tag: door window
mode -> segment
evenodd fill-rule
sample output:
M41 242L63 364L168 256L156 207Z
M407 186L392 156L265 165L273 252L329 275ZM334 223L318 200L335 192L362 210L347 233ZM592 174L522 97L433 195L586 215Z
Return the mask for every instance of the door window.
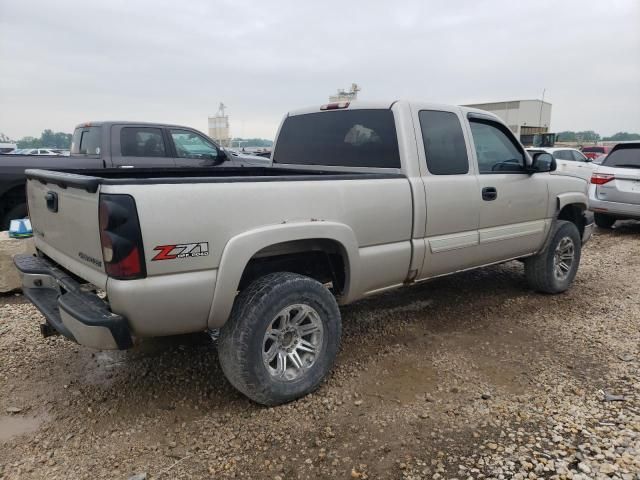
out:
M581 153L579 151L573 150L571 152L574 160L580 162L587 162L587 158Z
M216 159L219 155L218 149L214 144L203 137L193 132L185 130L178 130L172 129L170 131L176 150L177 157L182 158Z
M157 128L141 127L123 127L120 134L121 152L122 157L166 157L166 150L161 129Z
M439 175L467 174L469 169L466 145L459 119L454 113L441 111L420 111L419 116L428 170L431 174Z
M560 151L556 151L553 153L553 157L557 160L561 160L574 161L574 158L571 151L569 150L558 150Z
M470 124L478 161L479 171L481 174L504 173L523 173L525 170L525 159L524 152L510 134L508 129L499 123L485 120L475 119L470 119Z

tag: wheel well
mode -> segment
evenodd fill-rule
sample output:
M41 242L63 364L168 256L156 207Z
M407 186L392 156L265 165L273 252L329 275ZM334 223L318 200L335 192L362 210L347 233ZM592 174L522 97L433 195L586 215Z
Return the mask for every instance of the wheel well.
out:
M5 205L9 205L5 202L12 202L11 205L16 203L20 203L20 201L26 202L26 191L25 186L24 184L18 185L11 188L3 193L0 197Z
M580 232L580 236L582 237L585 228L584 211L585 210L583 206L576 204L570 204L563 207L559 213L557 218L560 220L564 220L569 221L575 224Z
M6 191L0 196L0 221L5 213L9 212L10 209L17 205L21 203L26 203L26 197L25 185L17 185Z
M244 270L240 281L239 290L243 289L255 280L270 273L287 271L307 276L315 279L324 284L330 283L333 293L338 295L344 292L348 276L346 257L346 253L341 245L336 241L325 239L310 239L279 243L262 249L251 258Z

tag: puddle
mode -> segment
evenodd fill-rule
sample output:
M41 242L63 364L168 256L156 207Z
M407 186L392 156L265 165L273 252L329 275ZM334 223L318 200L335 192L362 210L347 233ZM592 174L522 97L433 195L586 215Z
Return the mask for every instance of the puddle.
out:
M10 415L2 415L0 418L0 442L4 442L18 436L35 433L48 418L48 415L32 416Z
M385 359L384 365L379 366L374 377L366 379L363 391L367 395L371 392L383 399L390 400L403 404L415 402L417 397L433 390L437 382L437 372L432 366L416 364L419 360L414 361L407 359Z

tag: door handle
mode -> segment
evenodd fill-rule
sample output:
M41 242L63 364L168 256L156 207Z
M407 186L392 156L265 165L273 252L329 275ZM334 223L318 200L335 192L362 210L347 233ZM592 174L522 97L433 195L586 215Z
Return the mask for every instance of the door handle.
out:
M496 199L497 199L498 194L497 193L497 189L494 187L484 187L482 190L482 199L486 201L492 201Z

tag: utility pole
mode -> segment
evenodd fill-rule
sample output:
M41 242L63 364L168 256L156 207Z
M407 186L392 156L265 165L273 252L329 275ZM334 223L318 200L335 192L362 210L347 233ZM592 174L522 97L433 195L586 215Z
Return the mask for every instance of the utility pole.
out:
M544 88L542 93L542 97L539 115L539 128L542 128L541 124L541 120L543 107L546 89L547 88Z

